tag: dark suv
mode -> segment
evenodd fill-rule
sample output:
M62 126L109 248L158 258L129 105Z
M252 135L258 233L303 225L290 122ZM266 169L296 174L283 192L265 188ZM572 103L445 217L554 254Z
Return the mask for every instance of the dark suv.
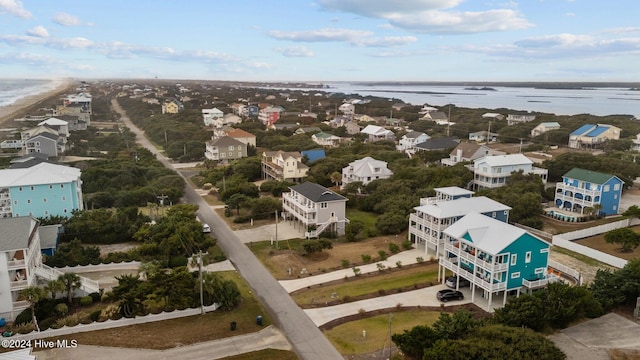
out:
M437 299L443 302L446 302L450 300L463 300L464 296L462 292L455 290L449 289L445 289L437 292Z

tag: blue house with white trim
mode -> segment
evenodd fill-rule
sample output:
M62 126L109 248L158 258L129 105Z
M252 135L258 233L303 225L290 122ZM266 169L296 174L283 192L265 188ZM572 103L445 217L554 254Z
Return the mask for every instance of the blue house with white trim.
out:
M81 173L80 169L71 167L43 162L27 168L5 169L0 171L0 217L8 217L29 216L38 217L59 216L70 217L73 210L83 210L83 203Z
M493 296L503 295L502 307L506 303L507 293L515 291L518 296L522 292L527 292L546 286L549 281L555 281L556 277L547 273L550 244L529 233L525 230L478 213L469 213L445 230L444 253L439 259L439 277L444 284L447 269L457 276L470 280L471 286L472 302L478 292L488 300L488 311L492 306Z
M624 183L621 179L614 175L577 168L574 168L563 175L562 182L557 183L554 202L556 207L563 210L586 216L591 215L591 211L598 210L599 214L605 215L614 215L619 213L619 207Z

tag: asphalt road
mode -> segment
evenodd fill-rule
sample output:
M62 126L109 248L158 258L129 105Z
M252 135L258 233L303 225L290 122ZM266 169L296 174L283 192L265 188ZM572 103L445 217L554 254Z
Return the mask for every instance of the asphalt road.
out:
M187 203L199 205L198 215L202 221L212 226L219 245L238 270L272 318L274 322L283 332L299 357L305 360L317 360L344 359L342 355L337 351L320 330L304 312L291 298L287 292L270 274L251 252L223 221L196 192L194 188L187 183L184 199ZM112 105L119 114L127 127L136 134L138 142L154 154L167 168L173 168L170 162L147 140L142 131L132 124L124 111L114 98Z

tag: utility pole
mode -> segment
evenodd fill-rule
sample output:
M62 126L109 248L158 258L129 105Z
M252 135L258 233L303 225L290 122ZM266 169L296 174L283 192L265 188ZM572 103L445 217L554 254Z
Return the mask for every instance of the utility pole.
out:
M165 129L164 134L165 144L169 143L168 142L167 137L167 132Z
M276 209L275 214L275 233L276 249L279 249L278 238L278 212Z
M523 138L520 138L520 140L519 153L523 153L522 152Z
M205 314L203 299L203 286L202 265L202 255L203 255L202 251L200 251L196 254L199 271L199 286L200 296L201 314Z

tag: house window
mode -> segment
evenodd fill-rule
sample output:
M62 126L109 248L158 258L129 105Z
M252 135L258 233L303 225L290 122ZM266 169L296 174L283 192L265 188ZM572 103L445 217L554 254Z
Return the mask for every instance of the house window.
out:
M540 253L547 253L549 252L549 248L544 248L540 250Z
M66 213L67 213L67 209L64 209L63 212Z
M544 273L544 268L536 268L534 272L536 274L540 274Z
M62 196L62 201L66 201L66 197L64 196Z
M230 146L228 146L228 150L233 150L234 148L234 146L232 145Z
M614 184L614 188L613 186L614 191L618 191L620 188L620 184Z
M505 215L509 214L508 213L508 211L506 210L502 213Z
M511 266L515 266L517 262L517 254L512 254L511 257Z
M328 203L326 202L322 202L321 204L321 208L323 208L323 209L328 207Z
M45 215L49 215L48 211L46 209L44 212Z
M43 202L46 203L47 201L47 199L45 198L43 198Z
M220 154L220 157L225 158L226 156L226 152L225 154L224 152Z
M34 190L34 186L30 186L30 190L34 191L32 190Z
M14 202L14 205L17 205L18 203L18 202L16 199Z
M531 253L532 255L531 251L527 251L529 252L526 252L525 257L525 263L530 263L531 261Z
M230 152L228 153L229 157L233 157L233 152Z
M496 169L496 173L502 173L502 167L501 169L500 167Z
M608 192L610 189L610 185L606 184L608 185L604 185L603 193L604 192Z
M18 188L20 192L24 190L22 189L24 188L20 187Z
M64 184L60 184L60 188L64 188Z
M492 217L495 218L496 218L496 212L492 212Z
M31 200L29 198L27 201L27 204L31 204Z
M53 185L50 184L49 187L49 189L53 189Z
M520 272L515 272L511 274L511 279L516 279L520 277Z

